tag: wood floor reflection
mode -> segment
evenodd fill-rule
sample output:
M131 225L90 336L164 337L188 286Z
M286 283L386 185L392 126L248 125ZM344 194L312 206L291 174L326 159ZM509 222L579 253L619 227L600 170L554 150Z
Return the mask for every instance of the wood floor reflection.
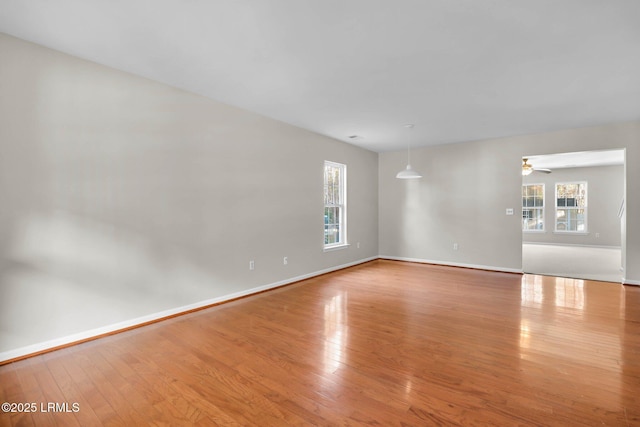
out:
M617 425L640 425L640 288L611 283L492 272L379 260L156 324L0 367L0 399L4 402L63 402L79 404L79 412L0 413L0 425L203 425L415 425Z

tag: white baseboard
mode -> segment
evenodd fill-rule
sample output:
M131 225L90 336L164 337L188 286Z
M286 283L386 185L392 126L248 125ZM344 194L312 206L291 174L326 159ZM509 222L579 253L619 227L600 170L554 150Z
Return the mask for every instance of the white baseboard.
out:
M392 260L413 262L420 263L441 265L448 266L468 268L478 269L482 270L503 272L514 273L523 273L523 269L516 269L501 267L481 265L469 264L452 262L446 261L430 260L414 258L400 257L391 256L385 255L380 255L379 258L383 259Z
M635 280L623 279L623 284L628 285L633 285L640 286L640 280Z
M6 361L46 351L70 344L77 343L138 326L202 308L276 288L306 279L378 259L378 257L374 256L349 263L306 274L246 290L163 311L113 324L54 339L7 351L0 353L0 363Z

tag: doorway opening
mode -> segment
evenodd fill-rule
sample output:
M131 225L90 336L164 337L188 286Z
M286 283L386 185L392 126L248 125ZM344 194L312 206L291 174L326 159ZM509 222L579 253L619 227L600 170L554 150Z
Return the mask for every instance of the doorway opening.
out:
M618 149L528 156L523 156L522 197L522 264L525 273L622 283L624 278L626 247L626 218L624 206L626 193L625 149Z

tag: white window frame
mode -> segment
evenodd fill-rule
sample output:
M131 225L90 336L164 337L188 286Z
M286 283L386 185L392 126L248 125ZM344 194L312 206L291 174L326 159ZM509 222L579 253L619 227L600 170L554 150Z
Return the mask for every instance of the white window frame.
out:
M323 221L323 246L325 251L344 248L348 246L347 239L347 165L331 161L325 161L323 171L323 194L324 198ZM333 200L329 203L327 200L327 191L329 183L327 172L327 167L338 168L340 175L340 185L338 189L338 200ZM339 215L335 224L338 228L338 234L339 240L336 242L327 243L327 226L333 225L327 223L327 217L326 213L327 208L338 208Z
M546 197L546 188L544 183L528 183L522 184L522 188L530 186L542 186L542 206L524 206L524 202L522 208L523 216L525 210L540 210L542 214L542 229L524 229L524 215L523 218L522 231L526 233L544 233L546 229L545 201Z
M569 181L567 182L556 182L554 185L554 208L555 206L554 215L554 233L563 234L588 234L588 181ZM585 194L584 199L584 207L578 206L558 206L558 186L563 185L570 185L573 184L584 185ZM582 209L584 212L584 230L558 230L558 209L565 210L577 210Z

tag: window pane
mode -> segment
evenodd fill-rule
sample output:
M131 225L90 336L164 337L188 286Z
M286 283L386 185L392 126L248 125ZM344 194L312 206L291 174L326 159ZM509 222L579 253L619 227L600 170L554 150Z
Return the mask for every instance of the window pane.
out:
M523 212L523 230L544 230L543 213L542 209L524 209Z
M542 209L539 209L534 212L536 213L535 220L535 224L534 228L537 230L544 230L544 213Z
M341 181L340 172L338 168L334 168L334 203L339 204L341 203L340 191L342 187L341 185Z
M336 231L335 226L331 225L325 225L325 244L332 244L337 242L336 237Z
M576 231L577 229L577 211L572 209L573 210L568 210L566 213L567 218L566 225L566 230L569 231Z
M330 186L329 201L332 204L338 203L335 197L335 193L336 189L335 190L335 185L332 183Z
M581 183L578 187L577 202L577 206L584 207L586 206L586 185Z
M585 211L582 209L577 209L575 210L576 214L576 221L575 219L576 225L576 230L579 231L586 231L586 224Z
M567 228L566 217L567 219L567 213L565 209L558 209L556 213L556 229L560 231L565 231Z

